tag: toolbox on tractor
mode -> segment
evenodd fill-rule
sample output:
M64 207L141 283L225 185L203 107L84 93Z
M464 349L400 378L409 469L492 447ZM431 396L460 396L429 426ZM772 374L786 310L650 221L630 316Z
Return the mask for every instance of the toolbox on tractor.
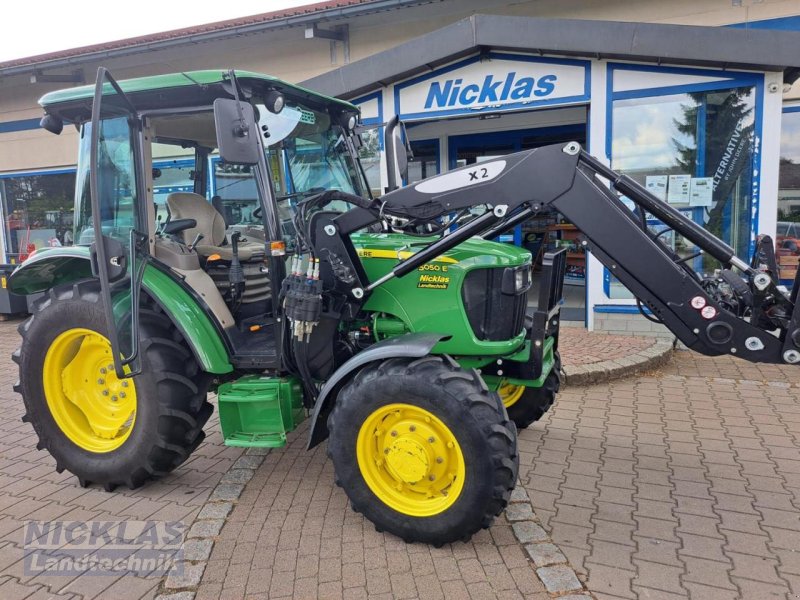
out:
M38 296L29 319L20 327L22 346L13 356L20 369L19 391L41 447L86 485L137 487L180 466L203 441L203 427L214 410L207 393L215 391L225 443L238 446L280 447L305 414L310 414L308 447L327 441L337 480L353 506L384 532L437 545L469 537L503 511L518 477L517 430L543 417L559 392L559 312L565 269L564 251L545 255L535 311L526 315L532 275L531 254L525 249L491 241L533 215L558 211L582 230L585 245L688 348L708 355L732 354L753 362L800 364L800 313L796 296L780 287L772 240L761 238L752 263L626 176L619 175L572 143L537 148L468 166L399 189L407 164L407 138L397 117L384 126L389 192L373 199L358 158L361 142L357 107L255 72L211 70L117 81L101 67L95 84L44 95L42 127L58 135L67 122L80 130L74 246L41 250L16 269L7 282L10 292ZM153 194L153 156L179 155L193 162L193 189L158 200ZM649 214L659 219L720 264L715 273L697 273L647 226Z

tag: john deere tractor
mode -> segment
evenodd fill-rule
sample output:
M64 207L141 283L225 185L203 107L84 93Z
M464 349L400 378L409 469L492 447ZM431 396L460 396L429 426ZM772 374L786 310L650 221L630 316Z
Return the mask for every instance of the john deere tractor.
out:
M32 316L20 326L22 346L15 354L26 413L43 447L84 485L137 487L180 466L203 440L203 428L213 410L206 396L215 391L225 444L278 448L307 413L310 417L308 448L327 440L337 479L355 510L402 539L437 544L468 538L503 511L518 474L517 431L543 416L559 388L558 330L565 252L544 255L532 308L527 310L532 278L531 254L522 249L490 240L541 211L560 211L588 235L586 245L688 346L706 354L734 353L757 362L799 362L800 335L795 299L777 287L766 243L750 266L725 245L630 180L611 171L572 143L514 154L396 189L406 162L402 125L394 118L385 128L390 190L379 199L372 198L358 157L363 131L354 105L252 72L212 70L117 81L102 67L95 84L44 95L42 127L58 135L66 124L76 127L80 136L75 205L75 246L38 250L9 279L12 292L39 295ZM646 226L645 213L656 216L722 263L724 270L709 277L698 275ZM638 206L633 212L598 177L608 180ZM172 165L182 164L186 180L176 185Z

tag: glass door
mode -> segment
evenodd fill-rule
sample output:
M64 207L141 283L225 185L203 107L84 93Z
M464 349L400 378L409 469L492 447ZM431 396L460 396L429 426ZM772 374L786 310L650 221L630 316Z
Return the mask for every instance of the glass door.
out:
M89 137L84 130L84 138L90 142L89 182L91 202L92 252L97 274L101 283L102 298L106 315L115 368L119 378L139 373L138 345L138 325L139 289L148 252L146 229L145 202L141 172L138 136L141 124L134 107L113 78L104 68L99 68L97 77Z

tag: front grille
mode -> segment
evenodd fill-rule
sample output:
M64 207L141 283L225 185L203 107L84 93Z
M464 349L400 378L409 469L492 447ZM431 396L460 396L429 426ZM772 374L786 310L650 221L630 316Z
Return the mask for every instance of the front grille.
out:
M470 271L465 278L462 290L462 300L471 326L478 339L489 341L499 341L511 339L516 336L523 330L527 299L527 292L516 295L502 293L502 284L504 268L485 268Z

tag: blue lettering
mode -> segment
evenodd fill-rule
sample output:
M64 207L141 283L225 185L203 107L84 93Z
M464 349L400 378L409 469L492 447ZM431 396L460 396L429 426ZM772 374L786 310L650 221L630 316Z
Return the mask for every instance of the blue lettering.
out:
M453 91L451 94L447 104L449 106L453 106L457 101L460 91L460 86L462 82L462 79L456 79L453 87Z
M478 95L481 90L480 86L472 84L463 88L463 89L460 95L459 100L462 105L468 105L474 103Z
M447 99L450 93L452 86L452 80L447 80L444 84L443 89L439 82L433 82L430 87L424 107L427 109L431 108L435 102L437 106L442 107L447 103Z
M503 90L500 97L500 101L505 101L508 99L509 95L514 79L516 76L516 72L509 72L506 78L503 86Z
M462 88L463 79L451 79L440 82L436 81L431 82L424 105L424 109L451 107L459 105L464 106L475 104L495 104L510 101L530 100L533 96L541 97L550 96L554 92L558 77L554 74L548 74L536 79L532 77L524 77L517 79L517 72L511 71L501 80L495 80L494 75L487 75L480 84L471 83Z
M554 91L555 87L555 83L558 77L554 74L542 76L539 80L538 85L538 89L534 91L534 95L541 97L549 95Z
M511 99L518 100L522 100L530 98L535 82L534 78L524 77L517 81L511 94Z
M501 80L493 83L493 75L488 75L484 80L480 95L478 102L481 103L492 102L496 103L498 101L497 90L501 84Z

